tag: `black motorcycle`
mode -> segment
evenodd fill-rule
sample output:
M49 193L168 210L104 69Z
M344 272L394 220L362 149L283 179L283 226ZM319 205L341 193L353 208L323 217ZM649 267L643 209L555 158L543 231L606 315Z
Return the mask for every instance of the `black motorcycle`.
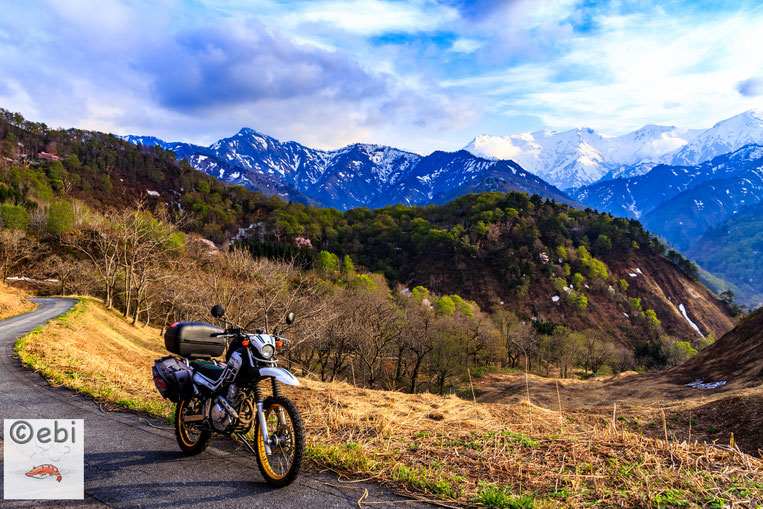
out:
M156 360L152 371L155 384L162 396L176 403L175 418L175 434L181 450L188 455L198 454L206 449L213 433L237 437L256 457L258 466L267 483L276 487L283 487L294 481L298 474L304 454L304 429L302 420L294 403L281 394L279 383L295 386L300 383L289 371L277 367L276 350L289 340L278 335L276 327L271 334L262 329L250 332L234 325L223 318L225 311L222 305L215 305L211 311L212 315L226 325L224 329L207 323L199 322L180 322L172 324L165 333L165 345L168 351L181 357L169 356ZM259 383L264 379L271 379L272 395L264 399ZM294 313L288 313L285 321L287 325L294 321ZM254 428L254 444L245 437ZM213 358L225 354L225 364Z

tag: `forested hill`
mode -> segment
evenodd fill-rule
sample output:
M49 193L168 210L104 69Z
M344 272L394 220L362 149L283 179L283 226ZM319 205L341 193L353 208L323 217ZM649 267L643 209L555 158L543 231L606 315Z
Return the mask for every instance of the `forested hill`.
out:
M277 196L268 196L236 186L227 186L213 177L192 168L185 160L177 161L174 153L159 147L139 147L109 134L73 129L52 129L44 124L25 120L21 115L0 109L0 203L22 207L28 216L39 206L50 202L80 200L95 210L133 206L139 199L151 204L164 203L174 215L183 212L187 228L221 244L243 225L252 224L272 210L284 206L285 202ZM284 183L279 192L287 199L300 199L300 193Z
M464 196L442 206L412 207L401 205L372 210L360 208L342 212L293 204L271 212L267 220L248 233L253 250L274 255L280 246L309 241L312 247L301 250L306 254L324 250L341 258L348 254L353 261L373 271L384 272L387 278L410 288L420 285L443 294L455 293L476 301L484 310L502 305L524 316L577 328L591 327L604 329L612 336L637 341L658 329L685 338L722 334L733 325L727 307L696 280L696 266L676 252L669 251L637 221L618 218L591 210L580 210L522 193L486 193Z
M78 202L96 210L131 207L140 199L149 207L182 222L184 229L224 245L242 227L253 225L245 234L254 253L273 257L298 255L306 264L317 263L332 252L372 271L383 272L391 282L412 288L420 284L439 294L456 294L475 301L485 310L501 305L541 324L563 324L578 330L592 326L631 344L666 333L688 340L711 334L719 336L733 325L725 305L694 279L694 266L676 253L664 253L661 244L634 220L618 219L590 210L580 210L522 193L487 193L464 196L444 205L423 207L395 206L372 210L362 207L344 212L291 203L237 186L226 186L159 147L140 147L106 134L76 130L55 130L2 110L0 114L0 201L4 228L39 227L36 211L44 208L48 233L59 234Z

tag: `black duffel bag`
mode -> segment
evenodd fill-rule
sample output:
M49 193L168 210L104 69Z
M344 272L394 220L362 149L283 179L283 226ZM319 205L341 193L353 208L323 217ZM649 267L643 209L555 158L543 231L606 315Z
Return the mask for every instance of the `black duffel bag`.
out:
M187 398L193 394L193 388L192 379L193 373L190 367L173 356L166 356L155 361L152 372L155 385L160 394L174 403Z

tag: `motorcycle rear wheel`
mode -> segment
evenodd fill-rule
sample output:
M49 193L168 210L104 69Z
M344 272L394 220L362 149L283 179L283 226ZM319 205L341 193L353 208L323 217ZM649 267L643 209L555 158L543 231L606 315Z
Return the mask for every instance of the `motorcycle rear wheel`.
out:
M211 438L211 432L199 430L196 424L183 424L183 417L187 414L198 414L202 413L202 401L198 398L193 398L189 400L182 400L176 404L175 419L175 434L178 444L183 452L188 455L197 455L204 451L207 447Z
M272 396L265 399L264 404L264 412L268 433L271 439L270 444L271 453L267 454L258 416L255 423L255 450L258 467L266 482L271 486L280 488L291 484L296 478L299 472L304 455L305 443L303 422L294 403L283 396Z

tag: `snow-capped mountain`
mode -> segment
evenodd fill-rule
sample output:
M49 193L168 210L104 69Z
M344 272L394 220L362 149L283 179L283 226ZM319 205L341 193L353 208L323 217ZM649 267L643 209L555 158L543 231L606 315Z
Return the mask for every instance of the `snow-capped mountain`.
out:
M750 170L763 166L763 147L756 145L748 145L732 153L722 155L695 166L680 166L658 165L647 174L636 177L603 181L574 190L572 196L584 204L601 211L605 211L617 216L640 219L662 204L687 191L705 182L736 177Z
M608 136L588 128L580 128L562 132L544 131L511 135L502 137L485 135L478 136L464 148L481 157L514 160L524 168L556 186L565 189L584 186L603 180L642 175L658 164L683 165L693 166L719 155L732 152L748 144L763 144L763 111L751 110L719 122L708 130L650 125L620 136Z
M366 144L354 144L335 151L316 150L291 141L283 142L245 127L232 137L222 139L208 147L182 143L167 143L152 137L128 136L125 140L150 146L160 145L187 160L193 167L230 183L276 195L272 187L280 185L277 194L305 203L318 203L344 210L361 206L378 207L400 203L416 205L431 203L462 187L465 194L469 189L490 190L517 190L537 194L570 204L579 205L558 189L510 161L488 160L463 151L453 153L435 152L427 157L389 147Z
M589 128L580 128L562 132L542 131L500 137L484 135L476 137L464 149L483 157L514 160L523 167L556 186L566 189L590 184L602 179L636 175L644 173L663 160L664 156L687 144L703 131L652 125L648 125L636 131L620 136L607 136Z
M670 161L671 165L694 165L711 159L716 156L734 151L745 145L752 144L763 145L763 110L750 110L717 123L711 128L698 135L689 143L674 154Z

